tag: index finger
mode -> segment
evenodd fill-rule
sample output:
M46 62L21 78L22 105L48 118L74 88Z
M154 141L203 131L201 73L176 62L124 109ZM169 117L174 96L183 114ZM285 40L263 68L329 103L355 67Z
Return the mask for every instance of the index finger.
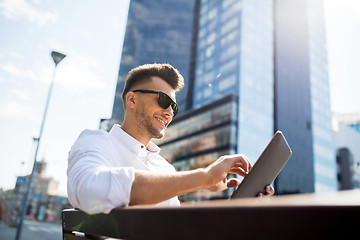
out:
M252 165L250 161L248 159L244 154L241 154L237 155L238 159L237 157L238 162L235 163L236 166L241 167L247 172L249 172L252 167Z

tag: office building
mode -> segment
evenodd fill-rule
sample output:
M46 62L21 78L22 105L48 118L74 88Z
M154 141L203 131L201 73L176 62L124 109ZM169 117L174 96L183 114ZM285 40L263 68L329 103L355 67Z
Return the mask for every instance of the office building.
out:
M245 153L250 160L254 162L273 135L273 36L273 14L272 1L236 1L232 0L220 1L210 1L201 1L199 21L196 57L196 68L194 88L193 105L195 109L229 94L238 96L237 152Z
M353 154L346 148L341 148L337 150L336 160L337 159L337 170L338 189L341 190L345 190L354 189L355 185L359 184L354 177L354 161Z
M334 118L333 125L334 134L335 138L335 146L337 153L338 185L338 189L341 190L349 189L360 188L360 133L355 129L350 126L346 125Z
M323 8L322 1L282 0L274 0L275 24L275 128L282 130L287 138L289 143L293 150L293 156L280 174L276 182L277 191L281 193L296 193L329 191L336 190L336 165L333 138L331 127L331 119L328 72L327 67L327 56Z
M360 113L345 113L339 114L341 113L335 113L337 114L333 114L333 118L334 118L339 122L341 122L349 126L350 126L359 132L360 132Z
M231 154L235 154L237 151L236 135L237 129L237 110L238 98L233 95L229 95L216 101L210 103L200 108L183 112L173 120L170 127L166 131L165 136L161 139L153 141L162 149L161 153L163 157L173 164L176 169L180 171L184 171L199 168L205 168L221 156ZM207 190L202 190L190 193L181 196L180 200L184 201L195 200L204 200L229 197L232 191L216 192L214 193Z
M328 61L324 11L323 1L319 0L313 1L307 0L308 5L309 39L309 71L311 99L312 132L313 144L314 168L314 174L315 192L324 192L337 190L336 169L336 155L334 141L334 137L332 129L332 116L330 104L330 92L328 68Z

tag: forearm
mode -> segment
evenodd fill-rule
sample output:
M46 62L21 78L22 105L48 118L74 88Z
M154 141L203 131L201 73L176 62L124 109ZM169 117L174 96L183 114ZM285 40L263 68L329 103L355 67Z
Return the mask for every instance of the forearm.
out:
M251 165L244 155L238 154L240 155L230 155L221 157L205 169L199 169L188 171L178 172L166 174L141 171L135 171L135 178L133 182L130 197L130 205L143 204L152 204L161 202L176 196L178 196L188 192L206 188L215 191L220 191L228 188L229 187L234 187L240 184L240 181L232 179L230 180L225 180L228 173L237 174L244 177L251 168Z
M205 169L196 169L196 170L176 172L172 173L157 173L142 171L135 171L135 178L131 190L130 205L145 204L153 204L161 202L176 196L178 196L188 192L194 191L208 187L209 179L208 175Z

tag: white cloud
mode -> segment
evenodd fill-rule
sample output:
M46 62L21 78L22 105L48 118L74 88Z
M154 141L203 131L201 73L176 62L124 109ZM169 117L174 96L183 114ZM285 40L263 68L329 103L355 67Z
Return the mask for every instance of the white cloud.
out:
M87 56L76 53L73 53L68 56L63 60L64 62L59 64L57 72L57 80L58 84L64 87L64 88L73 92L80 92L86 89L103 89L105 86L100 76L96 73L96 69L99 68L98 60L90 56Z
M104 89L105 85L101 76L97 73L102 71L99 70L99 63L97 59L91 56L88 56L74 52L71 52L58 66L56 72L56 78L55 80L56 84L62 87L66 90L70 92L80 93L84 90L91 89ZM26 80L30 80L47 84L49 84L51 80L53 68L54 65L49 63L45 64L37 61L33 63L25 68L14 63L8 62L0 64L0 72L2 71L10 75L12 79L18 79L22 81ZM18 99L21 94L17 94Z
M25 18L31 22L34 22L41 26L45 25L52 22L56 22L58 17L56 13L50 12L43 12L39 11L36 7L30 4L24 0L5 0L1 2L0 3L0 10L2 15L9 19L16 20L14 19Z
M98 76L90 70L85 67L81 66L77 66L71 65L70 66L63 70L63 72L59 72L58 76L57 83L66 89L73 92L82 92L82 90L89 89L102 89L104 88L104 84L103 84Z
M21 60L24 59L24 56L14 51L11 51L9 54L10 57L17 60Z
M28 93L23 90L17 89L11 89L10 92L11 96L12 96L20 100L24 100L28 99Z
M14 65L10 63L6 64L4 64L0 65L0 69L1 69L6 72L12 75L16 76L20 76L22 74L20 70L21 69L19 69Z
M7 73L13 76L18 77L26 77L32 79L36 79L36 77L33 71L29 70L27 70L19 68L13 64L11 63L0 64L0 70L2 70Z
M14 118L22 118L20 119L26 120L39 121L40 117L38 113L32 108L23 103L20 103L13 100L11 100L4 104L5 105L0 106L0 115L1 117Z

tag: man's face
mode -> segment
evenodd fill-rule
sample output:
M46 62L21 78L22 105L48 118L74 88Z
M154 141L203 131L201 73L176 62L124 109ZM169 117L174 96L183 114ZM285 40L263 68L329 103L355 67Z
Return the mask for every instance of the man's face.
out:
M145 134L146 134L151 138L160 138L164 136L166 128L172 120L173 115L173 111L170 106L166 109L161 108L158 103L159 95L157 94L136 92L137 98L137 102L135 112L135 117L137 121L137 125L140 130ZM175 92L172 88L167 82L162 79L158 77L152 77L152 81L149 81L144 84L142 84L135 89L160 91L165 93L175 102Z

